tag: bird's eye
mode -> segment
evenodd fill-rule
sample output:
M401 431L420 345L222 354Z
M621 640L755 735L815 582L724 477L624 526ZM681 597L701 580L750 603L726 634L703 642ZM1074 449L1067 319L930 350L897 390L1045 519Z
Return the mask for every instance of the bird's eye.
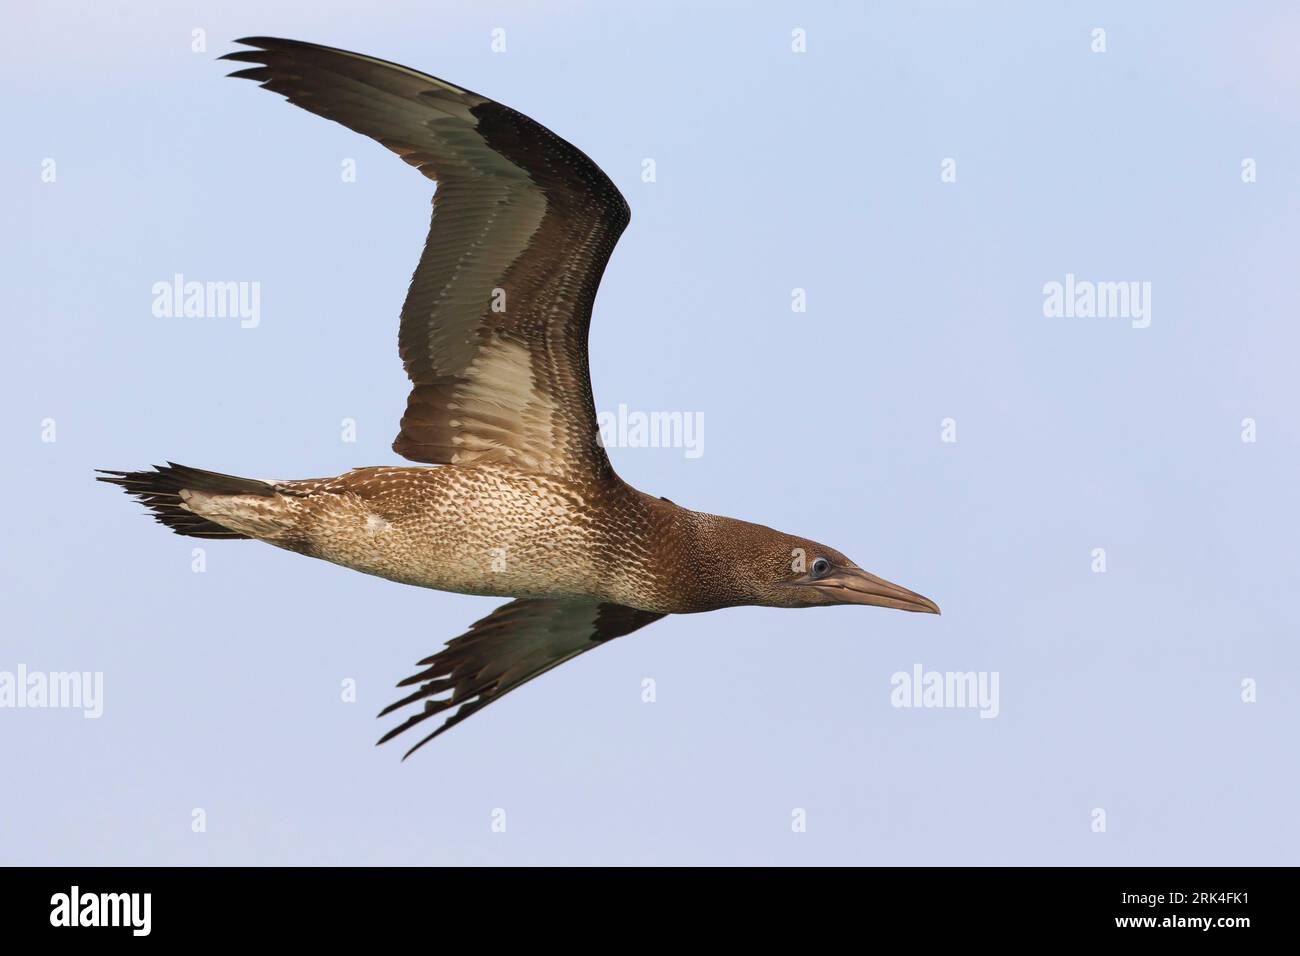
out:
M831 565L829 561L823 557L818 557L813 563L811 569L811 573L814 578L820 578L824 576L829 572Z

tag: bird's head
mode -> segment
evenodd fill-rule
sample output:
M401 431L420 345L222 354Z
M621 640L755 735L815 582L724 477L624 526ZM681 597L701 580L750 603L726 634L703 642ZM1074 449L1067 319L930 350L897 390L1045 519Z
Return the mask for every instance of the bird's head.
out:
M792 608L850 604L876 606L916 612L940 614L939 606L924 596L865 571L838 550L811 540L782 533L760 525L723 518L709 530L717 549L725 553L726 582L718 582L739 600L730 603Z

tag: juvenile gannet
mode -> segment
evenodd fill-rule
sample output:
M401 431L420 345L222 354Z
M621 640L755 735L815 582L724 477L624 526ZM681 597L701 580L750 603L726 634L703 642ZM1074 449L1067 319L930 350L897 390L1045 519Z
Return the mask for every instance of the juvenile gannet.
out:
M399 352L413 386L393 449L407 459L440 467L366 467L326 479L271 481L245 479L169 463L150 471L101 473L136 497L177 534L205 538L250 538L402 583L456 592L514 598L419 664L426 668L398 684L416 689L380 713L418 705L382 742L452 707L458 709L407 754L514 688L583 652L669 615L748 605L797 608L849 603L939 614L933 601L863 570L836 549L756 524L697 512L631 488L615 474L599 439L588 366L588 328L599 280L631 213L617 187L586 155L525 115L442 80L383 60L299 41L254 37L223 58L257 65L234 72L304 108L374 139L437 182L431 230L401 311Z

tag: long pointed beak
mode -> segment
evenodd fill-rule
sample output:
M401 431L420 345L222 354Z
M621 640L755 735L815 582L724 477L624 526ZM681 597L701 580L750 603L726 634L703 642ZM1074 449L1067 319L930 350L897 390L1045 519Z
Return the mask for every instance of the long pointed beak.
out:
M837 599L842 603L885 607L914 612L941 614L940 608L935 602L913 591L856 568L844 568L815 583L833 590Z

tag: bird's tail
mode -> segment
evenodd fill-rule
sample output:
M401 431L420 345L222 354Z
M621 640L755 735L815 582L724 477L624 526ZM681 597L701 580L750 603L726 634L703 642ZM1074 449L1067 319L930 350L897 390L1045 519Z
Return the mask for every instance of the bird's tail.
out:
M188 509L181 495L182 490L218 495L242 495L271 496L275 494L275 488L267 482L222 474L170 463L149 471L129 472L100 470L98 480L118 485L150 509L156 520L181 535L213 539L249 538L246 534L231 530Z

